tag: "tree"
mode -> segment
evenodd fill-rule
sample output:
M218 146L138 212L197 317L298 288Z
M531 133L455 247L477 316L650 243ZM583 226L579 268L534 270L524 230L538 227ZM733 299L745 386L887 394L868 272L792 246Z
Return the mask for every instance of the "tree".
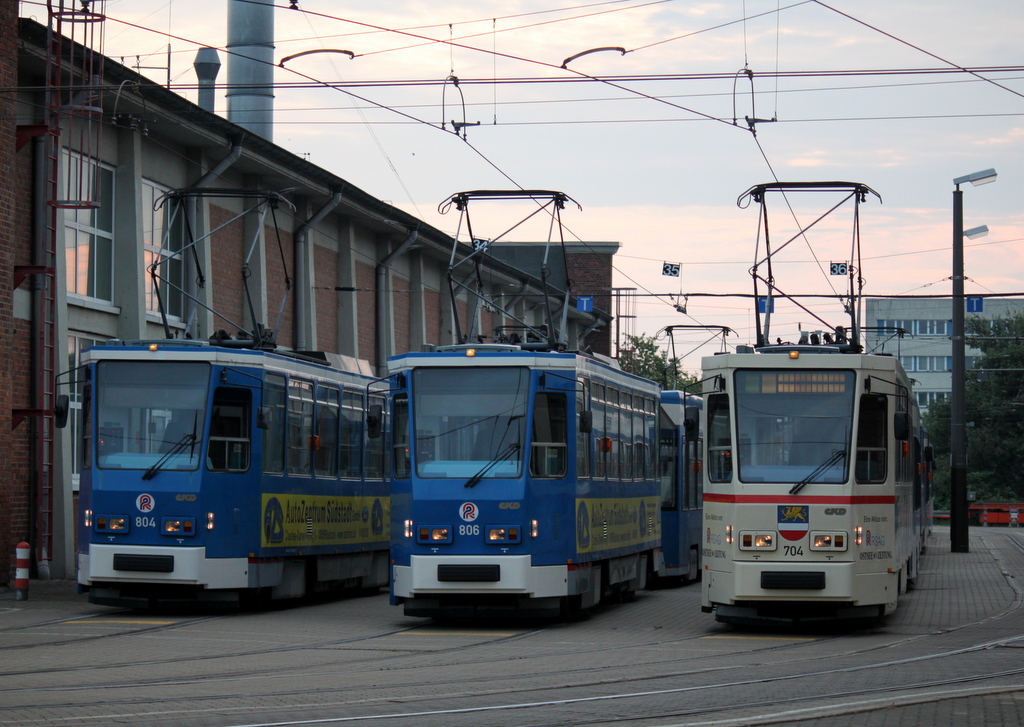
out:
M688 374L681 369L681 361L677 358L669 358L668 353L660 349L654 337L642 335L638 336L626 335L626 344L620 349L619 364L624 371L658 382L664 389L680 389L687 385L696 383L699 379L697 375Z
M975 492L978 501L1024 501L1024 424L1024 313L988 321L978 318L969 319L966 326L968 342L982 351L982 356L975 359L973 369L984 369L968 373L966 384L966 407L968 474L968 490ZM930 405L924 421L934 448L936 457L936 498L938 507L949 507L950 406L947 400Z

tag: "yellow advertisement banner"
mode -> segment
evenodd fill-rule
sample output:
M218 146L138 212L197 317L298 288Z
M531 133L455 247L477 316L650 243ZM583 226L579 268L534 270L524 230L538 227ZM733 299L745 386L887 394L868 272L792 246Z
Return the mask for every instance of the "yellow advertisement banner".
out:
M261 546L265 548L284 547L302 547L332 545L355 545L367 543L389 543L390 502L388 497L368 496L329 496L262 494L263 524L261 535Z
M588 553L609 549L659 543L661 536L661 517L659 499L655 496L641 498L598 498L576 499L576 522L577 552Z

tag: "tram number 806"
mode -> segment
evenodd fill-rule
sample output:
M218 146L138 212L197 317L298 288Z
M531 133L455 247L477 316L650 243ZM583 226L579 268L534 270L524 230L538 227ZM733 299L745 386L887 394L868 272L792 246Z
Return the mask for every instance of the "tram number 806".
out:
M459 526L459 535L468 536L476 536L480 535L480 529L479 525L471 524L464 524Z

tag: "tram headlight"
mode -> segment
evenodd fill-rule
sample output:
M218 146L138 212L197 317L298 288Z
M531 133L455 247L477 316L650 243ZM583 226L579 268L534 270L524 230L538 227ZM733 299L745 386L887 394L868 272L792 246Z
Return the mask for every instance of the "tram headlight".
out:
M730 525L726 525L725 530L725 540L726 544L733 544L733 527Z
M493 543L516 543L520 542L521 536L521 528L517 525L488 525L485 530L486 534L486 541Z
M534 538L538 537L539 533L539 525L538 520L531 520L531 537Z
M88 509L84 513L84 523L85 527L91 527L93 518L93 511Z
M822 532L813 530L810 534L811 550L824 551L843 551L847 550L848 544L848 533L839 531L828 531Z
M413 520L404 520L404 534L406 538L413 538Z
M161 529L164 534L175 536L190 536L195 535L195 524L193 518L163 518L161 525Z
M860 525L854 528L854 540L856 545L861 545L863 540L863 529Z
M415 535L417 542L426 544L449 543L453 542L453 528L449 525L441 526L429 525L419 525L412 529L412 521L407 521L407 527L411 528Z
M739 535L739 544L740 550L762 550L775 551L777 548L777 535L775 531L741 531Z
M212 531L214 528L214 512L208 512L207 517L207 522L206 526L207 530Z
M125 534L130 530L130 518L126 516L97 515L93 517L91 511L87 516L87 521L94 524L94 530L98 532Z

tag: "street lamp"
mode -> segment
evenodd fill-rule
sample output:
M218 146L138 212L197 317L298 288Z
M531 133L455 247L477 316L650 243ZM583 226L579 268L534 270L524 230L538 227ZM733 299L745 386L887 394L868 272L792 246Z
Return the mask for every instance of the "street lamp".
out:
M953 298L952 302L953 308L951 418L951 507L950 511L951 527L951 552L969 552L969 535L968 526L966 420L965 405L966 392L965 371L965 337L964 316L965 312L963 242L965 236L978 237L987 233L988 228L983 226L964 231L963 226L963 200L960 185L968 182L977 186L995 181L997 174L993 168L954 179L953 208Z

